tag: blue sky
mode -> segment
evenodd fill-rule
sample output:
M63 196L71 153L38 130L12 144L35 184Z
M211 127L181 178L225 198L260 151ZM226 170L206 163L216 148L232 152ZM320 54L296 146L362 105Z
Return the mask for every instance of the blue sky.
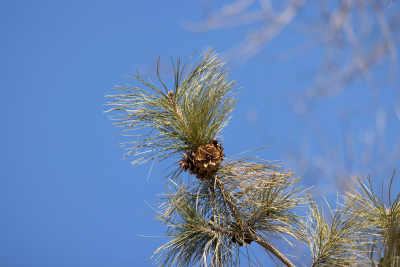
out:
M143 70L146 76L151 76L158 54L168 65L171 56L186 59L195 51L215 47L217 53L222 52L240 39L244 29L210 32L199 34L188 31L183 27L186 21L199 21L202 17L200 1L16 1L1 1L0 16L0 46L2 93L0 111L2 122L0 160L0 265L9 267L84 266L151 266L149 258L157 247L165 242L163 238L144 238L138 235L161 236L165 230L162 225L153 222L150 209L145 202L154 203L165 185L160 174L163 168L155 168L146 181L149 165L131 168L128 160L122 160L123 149L117 149L115 144L124 140L103 113L106 109L104 95L112 93L114 85L129 82L123 75L129 75L136 69ZM302 64L269 64L269 57L292 41L288 32L264 49L265 53L243 65L232 68L232 77L242 89L241 100L230 125L225 131L224 147L227 156L265 145L272 146L261 154L266 159L284 161L285 155L280 146L298 148L302 138L293 134L301 126L288 105L276 102L308 83L307 72L313 70L314 59L320 55L319 49L313 50ZM348 98L326 104L318 115L330 118L327 130L332 130L332 139L341 137L335 131L339 125L329 107L353 101L361 101L369 95L359 95L356 87ZM389 86L382 105L391 100L398 87ZM400 125L395 124L387 139L395 139ZM256 127L248 120L252 114L260 119ZM394 170L388 170L378 174L386 176ZM368 120L359 126L368 125Z

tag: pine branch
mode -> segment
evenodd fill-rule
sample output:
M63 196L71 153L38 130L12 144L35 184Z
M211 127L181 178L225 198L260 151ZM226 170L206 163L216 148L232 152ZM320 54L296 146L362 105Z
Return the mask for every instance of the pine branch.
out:
M168 231L167 236L172 238L170 241L156 251L153 257L157 255L156 262L161 263L161 266L192 266L200 262L205 266L208 256L211 260L211 266L231 266L238 265L238 246L235 246L231 239L233 232L227 228L229 215L221 208L220 201L211 189L209 183L205 181L198 185L185 186L172 182L172 188L168 187L164 200L160 207L159 215L155 218L168 226Z
M326 218L322 208L320 209L316 203L309 195L309 213L306 218L301 224L303 232L306 237L306 243L310 248L313 260L312 266L364 266L368 264L365 252L367 241L361 233L363 226L356 213L349 212L353 203L346 203L346 205L339 206L337 210L333 211L328 203L328 211L331 218L330 223Z
M370 260L376 263L380 266L398 266L400 257L400 193L392 200L391 190L395 172L393 173L388 190L388 205L385 205L383 191L380 195L374 190L370 177L353 178L357 186L350 186L346 194L346 200L353 203L350 206L351 212L357 215L364 224L363 231L363 235L369 239ZM381 253L383 250L383 256Z
M251 240L256 242L269 251L279 259L285 264L290 267L294 267L293 263L283 255L280 251L275 248L265 240L256 234L247 224L243 219L237 208L237 207L226 190L224 184L219 180L217 176L214 177L216 183L222 194L224 199L225 200L237 221L244 227L245 231L245 236Z
M116 86L116 90L123 91L119 94L106 96L113 98L107 105L115 106L107 111L116 114L110 117L117 121L113 123L118 127L125 128L124 133L133 132L133 136L138 139L120 144L128 150L124 157L132 155L136 158L132 163L133 167L154 160L162 160L180 155L190 150L194 150L203 145L209 144L212 140L220 137L220 133L229 121L231 112L235 107L237 101L234 96L236 95L235 82L229 80L228 75L222 62L212 55L212 50L203 56L191 67L187 68L187 61L181 69L179 59L174 67L175 73L174 87L170 90L161 78L159 71L159 60L157 64L157 78L163 89L158 89L150 79L146 80L138 72L131 78L142 84L144 89L133 86Z
M114 106L109 112L118 112L116 126L125 128L125 132L132 131L137 139L123 144L129 150L125 156L132 155L136 157L132 164L137 165L153 160L162 160L177 157L183 153L184 157L176 166L171 176L174 180L169 180L173 188L168 188L161 205L156 209L158 213L156 220L164 222L167 227L167 236L172 239L154 253L158 256L157 261L163 266L169 265L188 266L199 263L206 266L208 261L214 266L235 266L239 259L240 246L249 244L254 241L261 245L288 266L294 266L284 255L261 236L286 239L285 235L301 240L301 233L297 230L298 216L293 212L302 201L296 179L292 178L292 172L280 171L280 166L257 158L247 157L232 160L224 159L223 146L215 139L220 138L221 130L227 125L230 115L236 104L234 82L230 81L223 64L210 52L185 71L186 62L181 69L179 60L174 65L175 77L174 86L172 90L164 83L159 72L159 60L157 64L157 78L163 89L158 89L151 80L146 80L138 73L132 78L144 85L146 89L129 86L123 87L117 86L123 93L109 97L115 98L109 104ZM194 182L185 184L181 182L181 173L188 171L199 179Z
M135 140L121 144L129 150L124 156L135 156L133 165L143 164L149 161L183 157L179 163L175 161L172 172L160 205L156 209L155 219L166 224L169 241L154 252L155 261L162 266L208 266L240 266L241 246L256 242L287 266L295 266L288 258L270 243L273 237L283 239L291 244L287 237L304 242L311 248L312 266L351 266L367 264L366 251L371 255L369 262L381 266L398 266L400 257L400 193L392 202L391 191L394 173L389 188L389 205L385 205L383 197L374 191L370 179L355 178L356 184L346 194L345 203L333 212L328 204L331 217L330 222L314 201L308 196L309 214L301 220L295 212L306 201L305 192L298 186L299 178L294 178L292 172L281 170L281 166L255 157L226 158L221 143L217 141L230 118L230 114L237 104L235 82L230 81L223 63L210 51L188 68L186 63L180 68L180 60L173 64L175 74L173 87L171 91L161 78L157 60L157 77L161 90L149 79L145 79L137 72L133 79L142 84L146 89L130 86L116 86L122 93L111 96L114 100L107 104L115 106L108 112L117 112L115 126L124 128L124 133L134 132ZM198 178L193 181L183 182L182 175L186 171Z

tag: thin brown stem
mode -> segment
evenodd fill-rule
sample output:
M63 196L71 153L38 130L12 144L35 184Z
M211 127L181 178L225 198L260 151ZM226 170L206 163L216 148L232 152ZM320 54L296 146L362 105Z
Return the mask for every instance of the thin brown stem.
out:
M174 97L174 93L173 91L169 91L167 95L167 98L170 102L172 107L176 113L178 118L184 127L184 131L186 131L187 135L190 136L191 134L191 133L187 124L183 116L181 111L176 102Z
M171 104L171 105L175 111L177 113L178 117L186 127L185 121L181 112L178 106L177 105L175 100L173 96L174 96L174 92L173 91L169 91L167 97L170 100Z
M277 249L274 247L268 242L262 238L258 236L258 235L251 232L247 235L257 243L263 247L274 255L279 259L287 266L291 267L295 267L295 265L284 255Z
M240 225L244 227L246 236L260 245L273 254L287 266L294 267L295 265L278 250L260 236L255 233L247 224L242 217L236 205L232 200L229 194L226 190L223 182L219 180L215 174L215 182L220 190L225 201L228 205L233 215Z

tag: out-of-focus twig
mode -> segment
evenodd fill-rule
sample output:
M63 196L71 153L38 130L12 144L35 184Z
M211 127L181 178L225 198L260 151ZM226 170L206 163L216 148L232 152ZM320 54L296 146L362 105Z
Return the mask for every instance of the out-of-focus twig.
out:
M204 21L186 24L188 30L199 32L246 27L247 33L239 42L226 49L222 55L233 63L243 64L257 55L265 52L264 48L286 31L294 32L305 38L304 46L299 47L298 42L293 41L293 47L283 51L281 56L275 54L274 58L284 58L288 60L290 55L298 56L311 48L317 47L323 52L321 59L316 61L319 66L313 76L303 78L312 81L290 99L301 128L293 132L301 132L303 137L298 149L283 147L282 152L305 176L317 178L325 177L339 187L344 186L350 175L358 175L370 172L375 174L390 170L400 163L400 138L389 137L399 130L400 115L400 85L398 69L400 38L400 3L395 1L369 0L312 1L306 0L273 1L269 0L236 0L219 7L212 6L213 2L208 1ZM318 114L318 107L335 96L337 103L346 102L350 104L338 104L336 110L332 112L341 128L334 129L338 138L332 138L326 125ZM360 85L364 86L360 92L363 105L352 105L347 97L349 90ZM256 127L260 136L262 127ZM393 98L392 102L388 104L387 98ZM252 126L260 122L251 121ZM393 89L398 93L393 96ZM265 136L272 134L265 132Z

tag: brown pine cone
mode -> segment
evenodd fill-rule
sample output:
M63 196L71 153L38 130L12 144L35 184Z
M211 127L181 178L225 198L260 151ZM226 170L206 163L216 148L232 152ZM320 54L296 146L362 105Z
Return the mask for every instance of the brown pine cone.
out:
M223 151L223 147L219 144L217 140L212 140L212 143L199 147L195 152L191 151L187 151L187 153L183 154L184 158L180 161L179 165L185 172L189 169L190 174L195 174L198 179L203 179L209 176L210 173L218 168L225 155L222 151Z
M218 168L222 160L223 160L224 154L222 151L223 149L218 143L216 140L213 140L212 144L208 144L204 146L199 147L194 155L194 161L197 166L198 167L200 172L204 172L209 173L213 171Z

